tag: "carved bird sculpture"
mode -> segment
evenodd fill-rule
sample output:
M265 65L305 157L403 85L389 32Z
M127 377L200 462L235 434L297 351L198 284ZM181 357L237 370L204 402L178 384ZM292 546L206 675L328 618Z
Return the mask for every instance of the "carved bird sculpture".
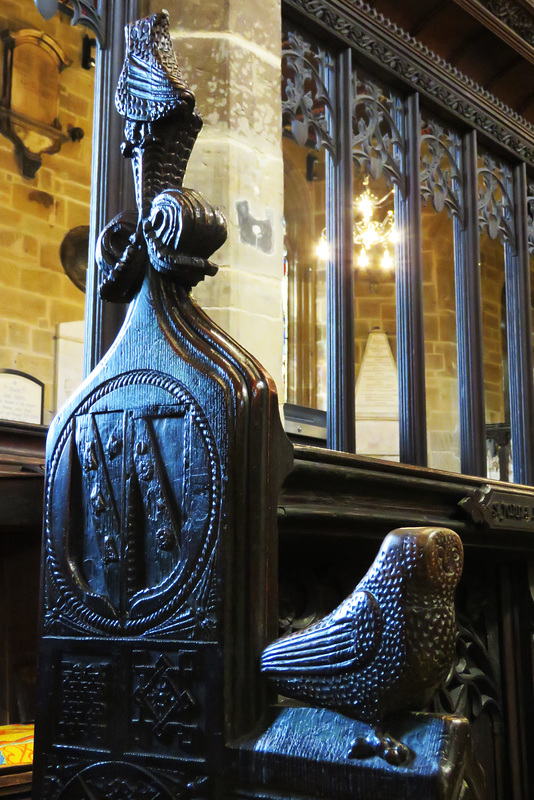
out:
M408 748L383 732L382 721L390 713L424 705L447 675L453 659L455 640L454 592L462 571L463 549L459 536L449 529L425 528L401 528L391 532L386 538L372 566L350 596L326 617L309 628L275 641L263 651L260 667L283 695L314 705L338 710L369 724L374 730L365 740L354 743L350 756L361 757L376 753L392 764L403 764L411 758Z

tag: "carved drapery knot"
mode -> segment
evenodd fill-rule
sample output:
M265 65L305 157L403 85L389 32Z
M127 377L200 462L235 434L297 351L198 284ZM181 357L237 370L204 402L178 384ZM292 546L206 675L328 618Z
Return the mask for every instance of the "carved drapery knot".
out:
M180 73L170 39L168 13L161 12L126 26L126 55L116 94L117 109L125 119L125 140L122 147L123 157L132 158L138 213L125 212L114 218L102 232L97 247L97 261L100 271L99 292L104 299L119 302L129 302L135 295L143 282L147 257L156 270L190 288L208 275L214 275L217 269L207 258L226 241L226 223L219 209L213 207L197 193L182 187L183 178L193 145L202 126L202 120L195 108L195 97Z

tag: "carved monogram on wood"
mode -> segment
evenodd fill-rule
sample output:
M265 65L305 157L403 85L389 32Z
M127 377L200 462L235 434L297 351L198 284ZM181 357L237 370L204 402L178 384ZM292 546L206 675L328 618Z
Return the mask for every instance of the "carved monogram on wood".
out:
M219 463L213 438L200 407L180 384L159 373L145 371L114 380L96 390L68 422L58 442L51 464L51 493L46 522L49 538L49 560L53 583L63 604L48 615L48 625L68 614L68 625L124 633L157 632L173 614L175 630L196 628L205 631L210 629L210 606L205 587L217 530L220 488ZM134 402L142 385L147 403L139 408ZM125 393L132 395L133 405L125 404Z

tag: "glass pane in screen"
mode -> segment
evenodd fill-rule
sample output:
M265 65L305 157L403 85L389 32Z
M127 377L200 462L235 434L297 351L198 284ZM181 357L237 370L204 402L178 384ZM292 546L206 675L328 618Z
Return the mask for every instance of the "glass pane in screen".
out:
M326 252L328 247L324 235L326 225L325 212L325 152L299 146L286 136L283 141L284 163L285 262L286 288L285 326L286 332L286 402L326 410Z
M364 174L355 166L353 180L354 212L353 234L354 246L355 369L356 389L356 449L358 454L394 460L399 459L399 432L396 319L395 256L394 189L388 185L384 176L372 178Z
M330 55L313 37L288 28L283 36L282 80L285 243L284 363L285 377L285 400L289 403L326 410L327 384L326 341L326 269L329 247L326 237L325 182L326 162L332 149L328 117L330 107L327 73L333 61Z
M507 481L513 479L512 449L510 425L507 330L507 311L505 281L505 248L513 238L513 207L511 199L511 176L509 168L486 151L480 151L478 159L478 179L480 234L480 268L482 311L484 389L488 477Z
M459 160L459 139L453 132L446 129L434 119L424 118L422 122L421 145L422 236L425 358L426 414L427 420L428 462L429 467L455 472L461 472L460 453L460 428L455 289L454 236L453 214L460 213L458 158Z
M486 434L488 461L488 477L503 480L511 480L512 476L508 390L508 365L507 352L504 248L499 239L492 239L487 232L483 230L480 241L480 249L481 261L480 265L482 310L484 387Z
M401 102L395 94L358 69L354 76L355 96L352 125L353 187L353 256L354 280L356 413L356 450L358 454L393 460L399 460L399 426L397 356L395 249L397 237L394 212L395 194L403 182L401 154L403 150Z

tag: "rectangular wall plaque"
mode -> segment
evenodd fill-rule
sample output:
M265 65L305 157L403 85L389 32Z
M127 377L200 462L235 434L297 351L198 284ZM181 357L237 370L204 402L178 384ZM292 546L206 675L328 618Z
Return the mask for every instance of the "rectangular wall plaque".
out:
M365 349L356 385L356 432L357 450L359 454L399 461L398 384L397 370L387 335L384 331L376 329L369 332Z
M44 384L33 376L16 370L4 369L0 371L0 419L19 422L42 424L43 414L43 392Z

